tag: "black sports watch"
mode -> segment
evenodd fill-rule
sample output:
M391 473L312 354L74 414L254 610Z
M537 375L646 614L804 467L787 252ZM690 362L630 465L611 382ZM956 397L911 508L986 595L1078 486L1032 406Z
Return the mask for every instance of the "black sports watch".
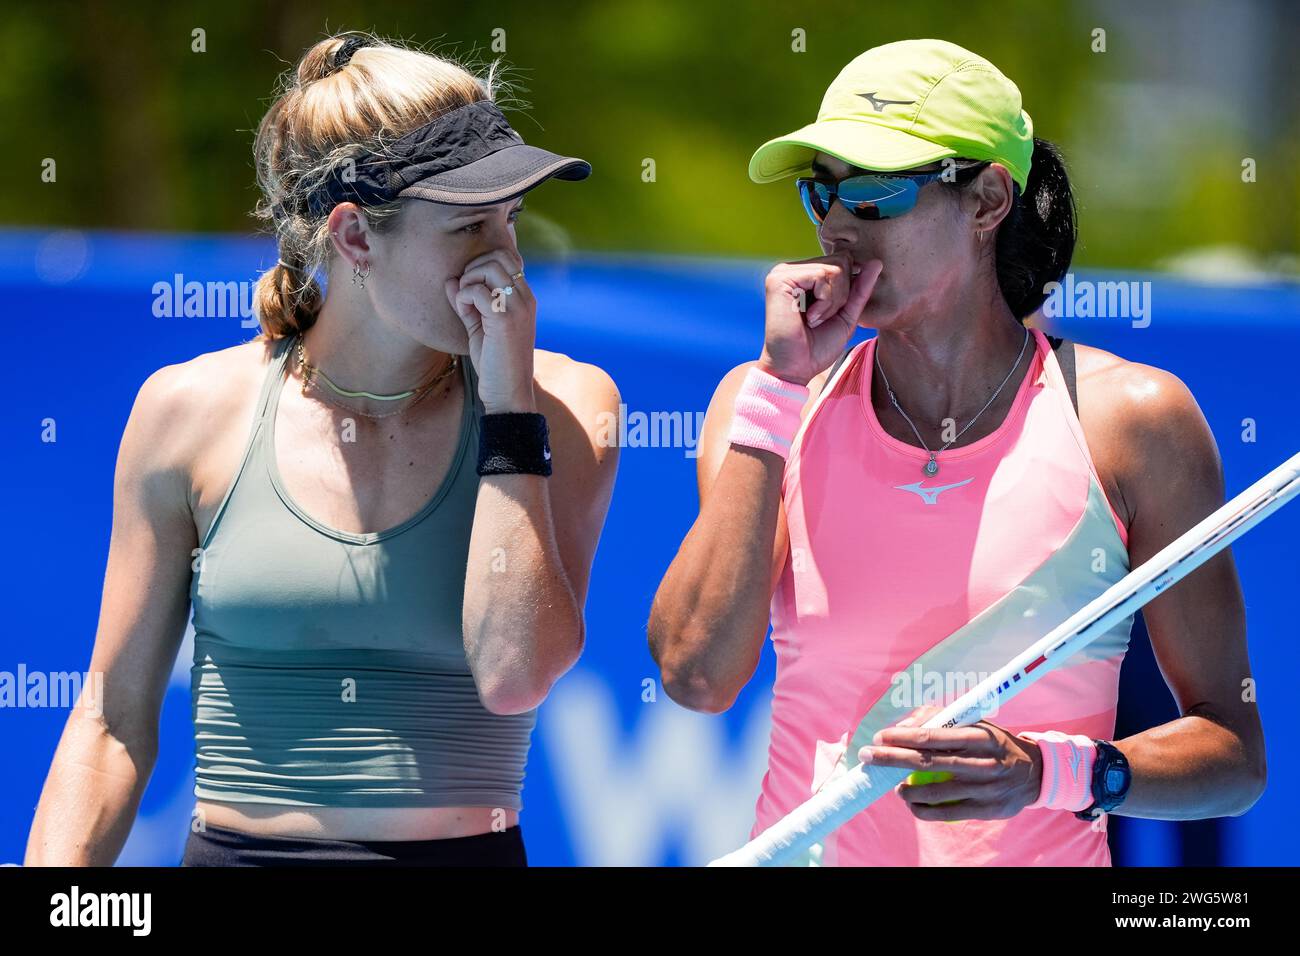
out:
M1093 740L1097 753L1092 772L1091 787L1094 802L1083 810L1075 812L1075 816L1082 820L1093 821L1104 812L1109 812L1122 803L1131 785L1132 777L1130 766L1122 752L1111 743L1103 740Z

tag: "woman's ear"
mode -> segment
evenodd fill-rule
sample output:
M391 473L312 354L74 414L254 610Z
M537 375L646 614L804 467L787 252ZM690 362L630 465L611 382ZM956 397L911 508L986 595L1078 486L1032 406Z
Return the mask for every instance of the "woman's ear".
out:
M964 199L971 204L972 223L976 232L987 232L995 228L1009 213L1014 200L1014 183L1006 167L998 163L991 163L969 183L964 193Z
M331 212L328 221L332 242L337 252L350 266L364 260L368 261L372 256L369 227L364 213L355 203L347 202L337 205Z

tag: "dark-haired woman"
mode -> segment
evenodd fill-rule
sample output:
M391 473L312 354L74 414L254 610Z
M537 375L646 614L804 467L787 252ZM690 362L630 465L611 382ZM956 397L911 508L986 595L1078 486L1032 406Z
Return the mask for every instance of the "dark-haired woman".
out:
M1118 679L1133 620L1127 618L1071 661L974 726L938 731L894 727L905 717L916 723L982 679L1223 502L1216 444L1191 394L1173 374L1047 336L1025 323L1069 266L1075 238L1073 202L1061 157L1034 133L1017 88L988 61L943 40L890 43L855 58L828 89L817 122L758 149L750 173L760 183L808 171L797 185L825 255L778 266L767 276L765 341L760 359L736 367L721 381L708 411L698 469L701 511L655 596L648 633L667 691L686 707L725 711L754 672L770 618L777 659L769 759L752 833L763 831L857 761L944 774L903 783L809 853L807 861L830 865L1110 865L1104 814L1180 819L1240 814L1260 796L1265 775L1261 724L1240 689L1249 676L1242 595L1227 551L1149 605L1144 613L1160 668L1181 711L1179 719L1114 742ZM844 351L857 326L874 328L877 336Z
M28 863L104 865L114 862L127 836L157 754L159 709L191 604L196 635L192 679L197 800L183 865L525 865L520 815L524 768L537 707L582 650L588 576L615 479L616 451L597 439L597 422L620 401L611 379L596 367L535 348L535 306L514 235L524 193L552 177L582 179L588 164L526 145L494 105L495 73L482 79L449 61L365 35L324 39L306 52L259 127L255 148L263 214L277 234L280 262L260 279L255 300L263 333L254 341L162 369L142 386L122 440L103 608L90 669L104 673L103 719L69 719L30 831Z

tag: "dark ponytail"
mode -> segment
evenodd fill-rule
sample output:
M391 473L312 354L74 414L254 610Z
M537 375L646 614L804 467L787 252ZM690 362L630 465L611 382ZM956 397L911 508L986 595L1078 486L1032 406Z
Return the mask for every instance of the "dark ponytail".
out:
M1018 191L1011 209L997 229L995 251L996 273L1000 289L1014 315L1022 321L1046 301L1046 284L1062 280L1069 267L1077 238L1075 203L1062 155L1054 144L1036 137L1024 195Z

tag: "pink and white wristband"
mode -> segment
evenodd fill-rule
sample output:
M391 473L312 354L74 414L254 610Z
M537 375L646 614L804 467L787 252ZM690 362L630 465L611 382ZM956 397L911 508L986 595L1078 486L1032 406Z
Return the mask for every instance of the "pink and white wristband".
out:
M729 442L772 452L784 458L788 457L794 437L801 423L801 411L811 392L807 386L781 379L754 366L749 369L735 400L733 418L728 438Z
M1085 735L1068 735L1059 731L1052 730L1044 732L1022 732L1017 736L1036 742L1043 757L1042 780L1039 796L1035 802L1027 805L1025 809L1040 808L1080 811L1093 804L1091 785L1093 767L1096 759L1096 746L1091 738Z

